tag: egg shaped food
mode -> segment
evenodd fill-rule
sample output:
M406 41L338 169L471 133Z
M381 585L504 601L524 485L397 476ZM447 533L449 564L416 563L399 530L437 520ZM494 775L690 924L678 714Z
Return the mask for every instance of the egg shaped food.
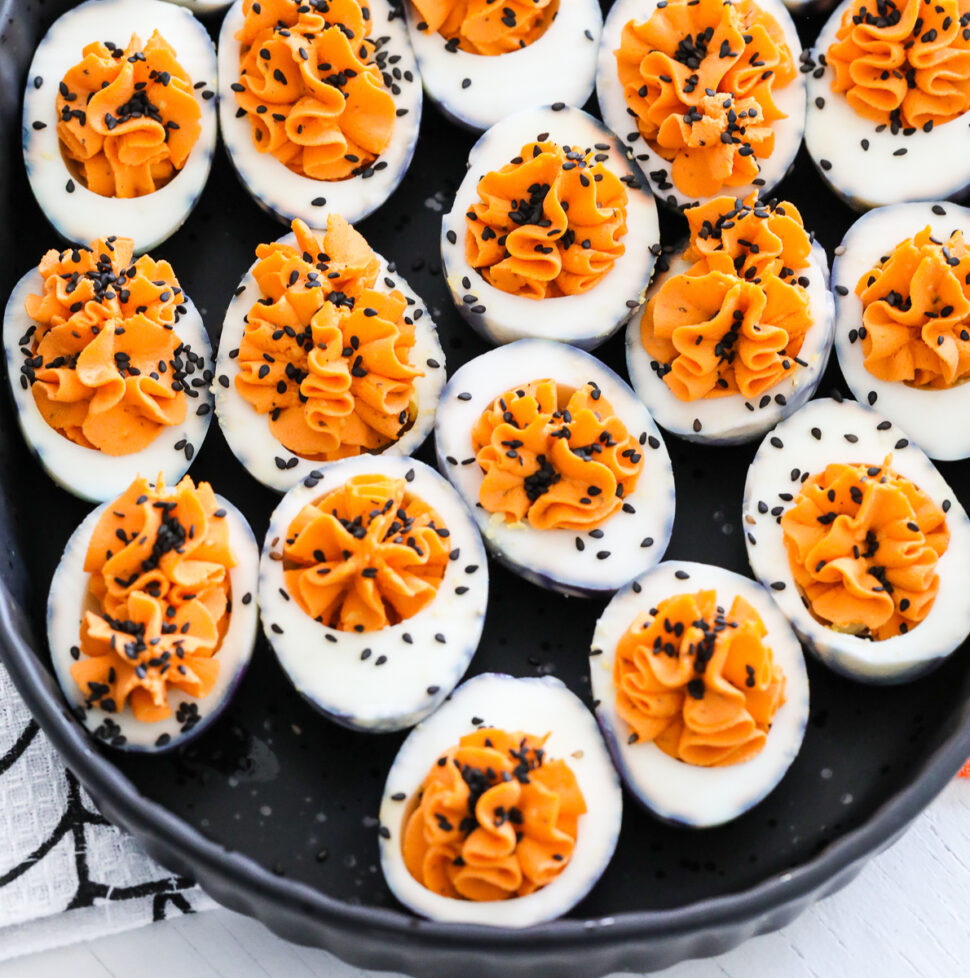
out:
M791 202L761 201L752 196L745 201L727 195L685 210L690 232L681 255L660 258L663 266L652 282L643 311L629 320L626 333L627 368L634 388L661 426L685 439L716 445L736 444L755 438L810 400L828 363L833 337L834 309L828 286L828 262L823 248L806 231L799 211Z
M654 194L674 209L728 193L744 198L750 194L767 195L791 168L805 131L806 84L799 70L803 52L794 23L780 0L618 0L607 15L598 60L596 87L602 118L622 139L647 176Z
M185 6L199 14L208 14L217 11L223 10L230 5L231 0L167 0L170 2Z
M617 137L597 120L576 108L553 106L523 110L497 123L482 135L469 153L468 170L442 223L441 251L444 274L457 309L471 326L493 344L524 338L556 339L589 349L607 340L642 302L660 246L656 205Z
M602 14L597 0L517 0L497 6L487 0L437 3L426 0L403 0L408 29L426 93L449 119L474 130L483 130L526 106L559 103L582 106L593 91L598 45L602 28Z
M220 124L223 140L242 183L258 205L288 226L295 218L319 227L332 212L352 222L360 221L380 206L399 185L413 157L420 125L422 101L421 83L403 20L386 0L331 0L321 7L292 0L235 0L224 18L219 39Z
M658 428L631 389L606 366L582 350L552 341L522 340L487 352L463 365L447 383L436 418L435 441L439 467L467 501L491 554L529 581L573 596L607 595L659 561L670 539L674 517L675 495L672 465Z
M970 457L970 430L965 422L970 405L970 283L970 251L965 240L970 236L970 209L943 201L899 204L877 208L860 217L845 235L833 264L836 317L836 348L842 373L857 400L875 406L886 417L902 426L931 458L947 460Z
M131 751L160 751L172 749L199 735L228 704L250 661L257 629L256 596L259 548L242 513L203 482L196 485L187 476L174 487L137 477L121 495L93 510L70 537L52 580L47 607L48 638L55 674L66 698L94 738L113 747Z
M2 329L8 377L23 437L49 476L65 489L86 500L100 502L121 494L140 472L160 473L172 485L184 475L205 437L211 417L211 347L199 312L182 290L170 264L144 255L134 260L134 241L111 236L90 243L47 252L36 267L17 282L6 304Z
M342 725L365 732L387 732L412 726L441 704L464 674L478 645L484 621L488 592L488 566L480 536L461 498L433 469L413 459L385 454L342 459L288 492L273 512L262 552L259 592L263 627L278 659L297 691L320 712Z
M151 249L174 233L194 209L209 175L217 136L216 99L217 64L214 47L204 26L187 10L159 0L87 0L58 17L38 46L29 71L23 110L23 153L30 186L42 210L60 234L71 243L116 235L133 239L137 253Z
M666 560L618 591L597 622L590 654L591 685L597 716L618 769L631 793L659 819L698 829L721 824L742 815L768 795L783 777L800 750L809 712L809 684L801 647L788 622L763 587L750 579L713 565Z
M292 232L274 243L258 245L254 262L236 290L225 315L212 391L221 428L232 451L254 477L280 493L318 472L319 467L342 457L383 452L407 456L417 450L429 434L445 379L445 359L431 315L401 276L342 218L331 214L325 231L314 231L296 219Z
M931 4L903 0L887 5L885 13L863 0L844 0L830 15L805 61L809 101L805 132L806 147L825 182L838 196L857 209L914 200L936 200L957 195L970 184L970 87L965 80L970 67L970 13L954 0Z
M963 593L970 568L970 523L959 500L924 453L895 424L856 402L820 398L777 426L762 442L749 469L744 492L743 519L749 563L808 649L836 672L868 683L897 683L916 678L943 662L970 635L970 608Z
M435 713L419 724L402 744L388 774L379 815L381 865L390 891L412 911L438 921L519 928L554 919L571 909L592 889L613 856L622 819L622 792L593 716L577 697L554 677L519 678L486 672L467 681Z

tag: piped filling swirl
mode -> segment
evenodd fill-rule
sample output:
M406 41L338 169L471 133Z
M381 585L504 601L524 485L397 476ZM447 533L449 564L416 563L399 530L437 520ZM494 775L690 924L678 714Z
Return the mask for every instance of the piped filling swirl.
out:
M417 29L425 33L437 33L446 39L445 49L453 53L460 50L479 55L494 56L513 52L526 47L543 35L558 14L559 0L504 0L500 4L494 0L411 0L418 16Z

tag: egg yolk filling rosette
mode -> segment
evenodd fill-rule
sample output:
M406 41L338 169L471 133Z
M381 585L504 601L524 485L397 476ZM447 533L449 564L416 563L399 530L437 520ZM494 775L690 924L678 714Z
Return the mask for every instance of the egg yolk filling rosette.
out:
M412 617L434 601L450 557L449 529L434 509L409 490L406 480L380 475L351 477L345 484L303 507L290 526L282 555L286 588L306 614L321 623L341 631L374 632Z
M861 343L866 370L882 381L898 381L918 388L945 389L964 383L970 373L970 253L962 232L957 230L947 240L937 240L928 226L901 243L859 279L854 291L863 303L862 326L850 332L849 339Z
M471 434L477 462L484 472L478 502L489 513L500 514L510 523L525 521L534 529L596 529L621 508L624 498L634 490L644 467L643 450L596 385L589 382L573 392L551 380L543 378L510 390L495 399L475 424Z
M30 385L38 409L49 426L76 444L112 455L125 455L146 449L167 427L179 425L187 418L187 396L198 398L190 378L204 366L203 360L181 341L175 327L186 310L186 300L170 265L144 255L133 261L131 239L110 238L45 254L38 269L43 282L43 294L30 294L26 302L27 317L33 322L21 345L27 352L21 379Z
M239 80L232 85L238 108L251 122L253 142L260 153L269 153L296 173L321 181L338 181L373 172L379 156L389 147L395 122L395 102L385 84L384 63L388 55L379 53L367 35L371 9L364 0L335 0L304 2L293 0L244 0L244 22L237 34L241 57Z
M670 162L670 182L689 199L714 195L724 188L749 185L759 177L761 162L771 156L775 147L774 123L787 117L777 104L776 92L796 80L797 74L785 33L773 15L751 0L668 0L659 4L646 22L627 21L615 57L624 99L641 135L655 154Z
M921 623L933 606L940 584L936 565L950 543L945 511L912 482L893 471L889 457L880 465L849 465L835 462L806 480L792 504L780 518L792 574L814 618L833 629L878 641L904 634Z
M466 214L465 254L468 264L493 286L507 293L538 299L583 293L595 287L624 253L628 196L623 182L598 158L600 154L547 141L524 144L519 155L506 165L483 176L477 184L478 197Z
M689 267L682 273L668 277L647 302L640 323L640 341L652 360L652 368L682 402L736 394L756 400L799 369L799 351L813 322L804 270L808 268L812 247L798 211L791 203L766 204L751 197L743 203L723 196L685 211L690 229L689 243L683 257Z
M380 262L363 237L341 218L331 215L326 232L311 231L301 220L293 221L295 243L261 244L256 251L258 261L251 272L262 296L250 307L236 358L239 370L235 378L236 391L260 414L266 416L273 435L288 450L304 458L327 461L365 452L377 452L394 442L413 424L416 410L415 380L425 372L410 362L416 334L413 319L407 315L408 301L400 290L377 287Z
M678 594L660 602L655 609L638 615L618 642L613 667L617 714L632 728L631 742L653 742L665 753L689 764L706 767L732 765L749 761L763 749L774 715L785 700L785 676L765 642L766 629L756 609L739 594L728 611L718 605L716 591Z
M943 0L929 4L915 0L881 0L874 4L857 0L844 10L835 41L825 50L826 63L834 69L831 91L844 94L851 107L864 118L889 127L895 133L906 129L929 131L960 116L970 108L970 4L965 0Z
M449 42L447 46L450 51L460 50L479 55L492 56L518 51L532 43L544 33L557 15L559 7L559 0L510 0L499 5L493 0L411 0L420 18L416 26L419 31L440 34Z
M557 878L570 861L576 842L579 819L588 809L575 775L565 761L548 757L543 746L547 738L483 727L465 735L435 761L419 790L405 824L402 845L406 869L420 883L441 896L474 901L495 901L524 896L543 888Z
M96 41L84 47L82 61L70 68L59 84L57 99L57 134L63 154L73 175L94 193L107 197L132 198L150 194L166 184L183 168L201 133L201 111L191 78L178 62L175 49L156 30L145 44L135 33L124 50L109 42Z
M188 476L171 493L140 478L100 516L91 537L83 569L90 575L89 594L93 609L85 611L81 626L79 652L69 671L89 704L109 713L120 713L128 704L137 721L148 723L161 721L173 714L168 695L175 688L201 700L211 692L220 673L219 649L226 631L232 597L229 572L236 565L224 512L207 482L195 485Z

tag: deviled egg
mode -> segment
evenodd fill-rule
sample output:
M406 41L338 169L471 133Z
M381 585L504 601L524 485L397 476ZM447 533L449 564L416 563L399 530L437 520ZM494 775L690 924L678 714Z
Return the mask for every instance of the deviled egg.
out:
M557 103L582 106L592 93L596 68L596 56L602 28L602 15L598 0L516 0L496 6L493 0L451 0L441 3L430 0L403 0L410 37L426 92L444 114L456 122L474 130L483 130L526 106Z
M874 209L857 220L844 237L833 265L836 317L836 348L842 373L857 400L877 407L888 419L901 424L930 457L947 460L970 457L970 383L970 245L970 210L949 202L896 204Z
M805 130L806 84L798 69L802 50L794 22L780 0L617 0L606 18L598 61L596 87L602 118L624 141L648 178L652 192L674 209L729 192L741 197L767 194L790 170Z
M468 170L442 223L441 251L445 276L456 307L469 324L494 344L532 337L559 340L589 349L607 340L642 302L660 246L656 205L616 136L597 120L576 108L552 106L524 110L499 122L482 135L469 154Z
M4 311L3 336L8 378L24 439L49 475L61 486L85 500L100 502L120 494L140 472L160 473L170 485L183 476L206 436L211 414L211 348L200 314L180 287L171 265L145 255L133 260L133 240L109 237L83 245L48 251L35 269L25 275L13 289Z
M321 712L342 725L369 733L399 730L417 723L441 704L465 672L479 643L487 604L489 570L480 537L463 501L435 471L415 459L386 455L347 458L327 466L320 475L288 491L272 515L262 554L259 589L262 623L280 663L299 693Z
M70 537L52 580L47 609L48 638L55 674L76 715L99 741L127 751L160 751L170 749L200 734L227 705L250 660L257 630L256 593L258 566L257 543L243 515L203 481L196 486L188 475L175 486L153 485L139 475L120 496L92 511Z
M297 217L313 227L322 224L329 213L338 213L351 222L361 220L382 204L398 186L413 157L419 131L422 105L421 82L402 18L386 0L330 0L326 3L280 0L236 0L225 15L219 38L220 123L224 142L241 181L258 205L288 225Z
M964 588L970 572L970 521L956 496L924 453L890 421L854 401L815 400L776 427L761 445L749 469L744 492L743 519L749 563L809 650L837 672L870 683L896 683L915 678L938 665L970 635L970 608Z
M225 9L233 0L168 0L168 2L175 3L188 8L199 14L206 14Z
M633 795L660 819L699 829L731 821L761 801L781 780L800 749L809 713L809 684L801 647L789 624L761 585L716 565L666 560L616 593L597 623L589 658L595 710L618 770Z
M296 219L292 232L274 243L257 246L256 261L243 278L226 312L213 386L217 416L230 448L252 475L267 486L281 492L315 474L322 464L347 456L385 452L407 456L417 450L432 429L434 415L446 377L444 356L431 315L398 274L343 218L331 214L325 231L314 231Z
M627 367L635 389L661 427L690 440L720 445L741 443L756 437L807 402L816 389L829 358L834 332L834 307L828 287L828 263L824 250L805 230L800 213L791 202L759 201L752 195L745 202L727 195L684 210L690 233L682 254L663 261L666 267L655 276L642 313L631 318L626 333Z
M885 0L877 5L865 0L845 0L832 13L806 57L809 102L805 133L806 148L826 183L851 206L858 209L913 200L934 200L958 195L970 182L970 10L956 0L923 3L918 0Z
M594 718L576 696L554 677L522 678L486 673L466 681L441 708L415 728L403 743L389 771L379 816L381 866L392 893L412 911L439 921L519 928L554 919L573 908L593 888L614 854L622 818L622 792Z
M205 27L187 10L159 0L87 0L58 17L38 46L29 70L23 110L23 153L30 186L42 210L60 234L72 243L113 235L131 238L138 253L151 249L177 231L194 207L208 178L216 141L217 127L215 91L217 68L215 51Z
M608 368L586 352L548 340L523 340L489 351L465 364L453 375L443 393L436 420L435 437L438 465L469 504L491 554L517 573L536 584L574 596L607 595L659 561L671 537L676 493L670 459L658 428L632 390Z

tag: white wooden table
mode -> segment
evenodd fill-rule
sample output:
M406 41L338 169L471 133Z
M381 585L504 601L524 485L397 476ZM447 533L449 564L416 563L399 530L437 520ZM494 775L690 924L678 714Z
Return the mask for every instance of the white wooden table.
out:
M818 905L781 932L759 938L715 959L684 963L663 973L664 978L966 978L970 973L970 780L951 785L896 845L869 865L850 887ZM0 964L0 978L278 978L364 978L369 974L344 965L324 952L289 945L248 919L221 909L173 920L91 943L71 946Z

